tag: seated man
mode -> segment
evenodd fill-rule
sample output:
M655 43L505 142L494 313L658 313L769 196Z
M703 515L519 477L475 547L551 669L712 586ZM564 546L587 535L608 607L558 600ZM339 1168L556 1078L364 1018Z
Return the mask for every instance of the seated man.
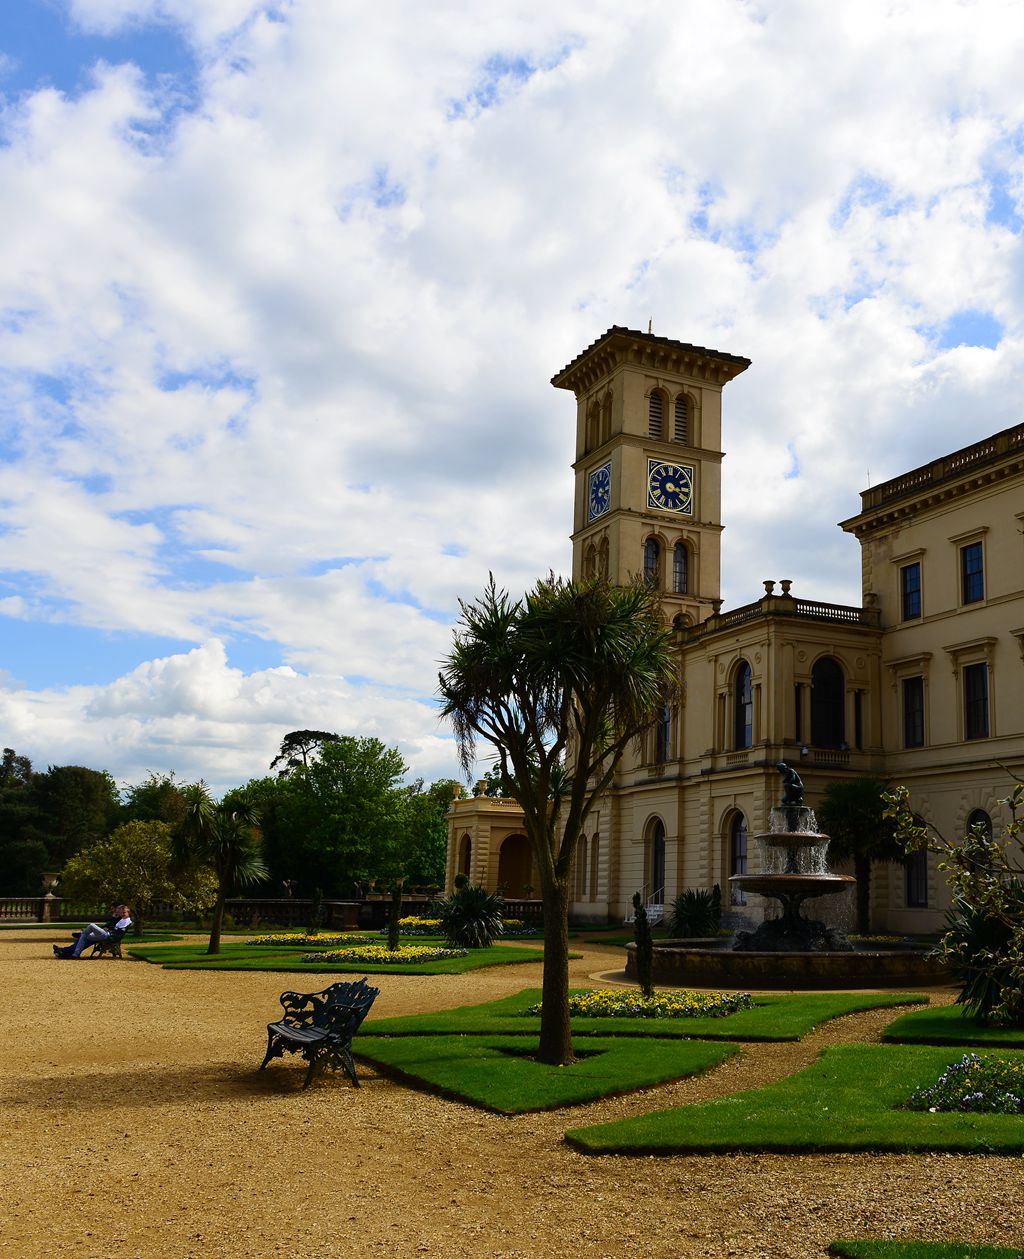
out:
M120 904L114 907L112 916L102 924L90 923L82 930L74 944L62 948L55 944L52 949L57 958L78 959L84 949L102 940L109 938L113 931L124 933L132 922L128 905Z

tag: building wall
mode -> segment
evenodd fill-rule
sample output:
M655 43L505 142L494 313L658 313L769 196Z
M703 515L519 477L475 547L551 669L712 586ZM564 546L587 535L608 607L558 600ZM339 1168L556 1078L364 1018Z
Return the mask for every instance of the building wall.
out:
M797 766L810 806L819 803L829 782L869 774L909 787L913 808L948 837L963 833L974 810L985 810L997 831L1008 819L1004 805L1014 772L1024 777L1024 427L1007 431L863 493L861 514L841 523L862 545L862 607L840 607L806 599L787 582L765 581L763 597L723 613L719 593L722 389L747 360L613 328L552 380L577 395L573 574L593 572L601 555L609 579L624 583L643 571L644 541L653 536L661 544L664 616L677 630L679 690L666 738L649 737L642 752L628 751L612 786L592 815L574 875L574 917L591 920L625 917L635 891L655 894L652 841L656 821L665 827L664 901L686 888L720 885L729 904L731 822L742 812L748 835L748 874L761 868L756 840L780 795L779 760ZM901 865L876 869L872 884L874 926L895 932L939 930L950 897L933 861L912 889L923 904L908 903L908 875ZM495 884L500 843L522 825L511 801L455 801L450 834L449 883L456 867L458 836L473 830L475 879ZM647 491L648 460L672 460L695 468L694 500L687 512L652 510ZM817 664L827 658L841 668L841 736L815 737ZM685 443L650 436L651 390L687 398L691 423ZM737 737L735 697L741 663L750 666L750 734ZM591 473L610 463L610 504L595 520L590 509ZM692 559L688 589L672 590L671 553L684 540ZM983 592L964 584L965 548L982 564ZM982 736L977 729L979 665L987 680L987 728ZM759 922L764 906L752 895L734 910ZM921 696L920 732L907 717L909 678L909 697ZM919 598L916 606L903 571L919 565Z

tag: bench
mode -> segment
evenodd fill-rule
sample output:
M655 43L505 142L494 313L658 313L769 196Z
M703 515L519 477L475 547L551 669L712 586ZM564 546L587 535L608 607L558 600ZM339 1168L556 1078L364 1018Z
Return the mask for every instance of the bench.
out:
M126 931L112 928L106 938L95 942L91 947L89 955L90 959L107 954L114 958L123 960L121 945ZM76 930L72 935L73 939L77 940L82 933Z
M282 1020L267 1025L268 1038L266 1054L259 1068L261 1072L271 1060L286 1053L300 1053L309 1064L302 1088L308 1087L317 1068L344 1070L354 1086L359 1087L351 1050L352 1039L379 993L380 989L370 986L365 977L357 981L335 983L320 992L309 994L286 992L281 994L280 1000L285 1012Z

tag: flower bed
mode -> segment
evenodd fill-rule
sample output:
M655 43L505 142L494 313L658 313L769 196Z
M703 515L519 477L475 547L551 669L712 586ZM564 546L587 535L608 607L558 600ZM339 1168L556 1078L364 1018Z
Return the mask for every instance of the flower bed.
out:
M307 954L303 956L302 961L322 963L326 962L389 963L422 963L468 956L467 949L453 949L424 945L403 945L393 952L388 950L385 944L365 944L357 947Z
M906 1104L908 1109L936 1112L959 1112L1013 1114L1024 1114L1024 1060L968 1053L959 1061L949 1065L935 1085L915 1090Z
M535 936L539 933L536 926L529 924L522 920L514 918L505 918L503 921L503 937L526 937Z
M404 936L434 936L442 934L441 920L436 918L416 916L407 916L399 919L399 935ZM380 931L381 935L387 935L387 927Z
M645 997L637 990L615 989L573 994L569 997L569 1016L586 1017L660 1018L699 1017L724 1017L741 1010L754 1009L754 1002L749 993L728 994L724 993L683 991L657 993L651 997ZM522 1012L528 1015L539 1015L543 1003L539 1003Z
M258 946L286 947L318 945L330 946L354 944L364 941L366 937L360 934L340 934L323 932L276 934L253 938L245 941L245 945Z

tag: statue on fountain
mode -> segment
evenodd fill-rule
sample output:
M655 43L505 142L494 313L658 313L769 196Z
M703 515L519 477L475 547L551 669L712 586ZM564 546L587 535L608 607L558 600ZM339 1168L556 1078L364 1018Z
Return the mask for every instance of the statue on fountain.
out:
M801 779L795 769L784 762L777 763L777 769L783 777L783 794L781 802L783 806L802 806L804 802L804 787Z

